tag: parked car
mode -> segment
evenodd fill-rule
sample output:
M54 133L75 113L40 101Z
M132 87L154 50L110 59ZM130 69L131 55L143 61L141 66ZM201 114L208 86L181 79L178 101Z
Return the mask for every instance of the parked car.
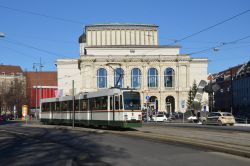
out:
M188 122L193 122L194 123L198 122L198 120L196 116L190 116L187 118Z
M6 121L5 120L4 118L1 114L0 116L0 122Z
M161 122L167 122L168 120L168 119L165 114L156 114L158 115L153 115L152 117L152 121Z
M14 115L10 114L6 115L6 120L14 120Z
M212 112L208 114L207 117L203 117L201 118L202 124L216 124L221 126L224 125L234 125L235 123L235 119L233 115L231 113L227 112Z

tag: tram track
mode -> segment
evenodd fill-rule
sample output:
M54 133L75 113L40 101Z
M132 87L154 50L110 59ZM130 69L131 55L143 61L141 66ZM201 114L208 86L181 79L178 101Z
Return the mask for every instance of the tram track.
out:
M236 133L244 134L240 138L233 132L224 132L220 133L213 131L209 131L206 133L203 131L192 131L190 135L190 129L182 129L184 130L182 134L178 134L175 129L168 130L165 128L157 129L161 131L166 131L161 133L152 130L140 128L136 131L125 131L105 130L97 129L83 128L77 127L73 128L68 126L51 126L47 125L37 126L32 126L32 125L28 127L40 127L60 129L71 130L84 131L89 133L106 134L113 134L125 136L136 137L151 140L165 142L170 143L170 142L174 143L183 144L189 145L205 149L208 149L220 152L222 152L245 157L250 158L250 151L249 140L250 134L244 133L246 132L240 133L238 130ZM230 142L230 139L235 139L239 142ZM214 139L208 138L214 135ZM249 137L244 138L246 134ZM200 134L200 138L196 137Z

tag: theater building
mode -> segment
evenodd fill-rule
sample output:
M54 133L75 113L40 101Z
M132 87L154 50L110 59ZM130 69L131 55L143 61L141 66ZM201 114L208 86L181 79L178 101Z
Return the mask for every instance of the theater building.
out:
M159 45L158 36L158 26L147 24L97 24L85 26L84 33L79 37L80 51L80 55L79 59L58 59L57 63L58 75L58 88L64 92L64 95L70 95L72 91L72 87L75 87L75 92L78 93L82 91L86 92L95 91L116 86L127 88L135 88L141 92L142 106L146 103L148 103L159 111L169 112L176 112L184 110L188 96L188 92L194 81L198 84L201 79L206 80L207 76L208 58L192 58L190 55L180 54L180 46L174 45ZM205 96L202 104L207 106L207 97ZM75 80L76 86L72 86L72 80Z

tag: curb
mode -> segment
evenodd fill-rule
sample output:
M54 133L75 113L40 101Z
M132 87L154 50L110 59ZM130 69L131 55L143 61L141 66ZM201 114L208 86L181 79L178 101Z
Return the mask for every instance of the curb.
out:
M29 124L27 125L23 125L21 126L28 127L48 128L59 129L63 129L80 131L84 131L92 133L105 134L114 134L126 136L135 137L153 140L156 140L164 142L171 142L178 143L195 146L196 147L203 148L219 152L227 153L230 154L243 157L250 158L250 151L242 149L238 145L237 147L224 143L215 142L204 140L196 140L189 138L182 138L174 136L164 135L153 133L146 133L139 131L123 131L103 130L100 129L82 128L77 127L73 128L68 126L64 126L38 125L33 125Z

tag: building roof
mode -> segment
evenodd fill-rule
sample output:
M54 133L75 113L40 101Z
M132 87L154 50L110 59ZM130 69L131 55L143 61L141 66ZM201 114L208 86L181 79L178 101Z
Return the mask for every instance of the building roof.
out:
M18 74L23 73L23 72L20 66L5 65L0 65L0 74L3 73L5 73L5 75L10 75L14 74L14 75Z
M26 79L27 85L28 83L30 87L39 85L40 87L40 85L45 86L57 86L57 72L55 71L44 71L42 72L25 72Z
M84 48L181 48L181 46L175 45L95 45L91 46L87 46Z
M111 23L107 24L90 24L85 26L86 28L89 27L100 27L109 26L107 27L114 26L132 26L143 27L141 26L148 27L159 27L157 25L153 24L141 24L127 23Z
M234 77L239 77L246 74L250 74L250 61L244 64L241 64L230 68L226 70L222 71L218 73L213 74L213 78L216 79L222 79L226 80L224 79L231 77L231 75Z

